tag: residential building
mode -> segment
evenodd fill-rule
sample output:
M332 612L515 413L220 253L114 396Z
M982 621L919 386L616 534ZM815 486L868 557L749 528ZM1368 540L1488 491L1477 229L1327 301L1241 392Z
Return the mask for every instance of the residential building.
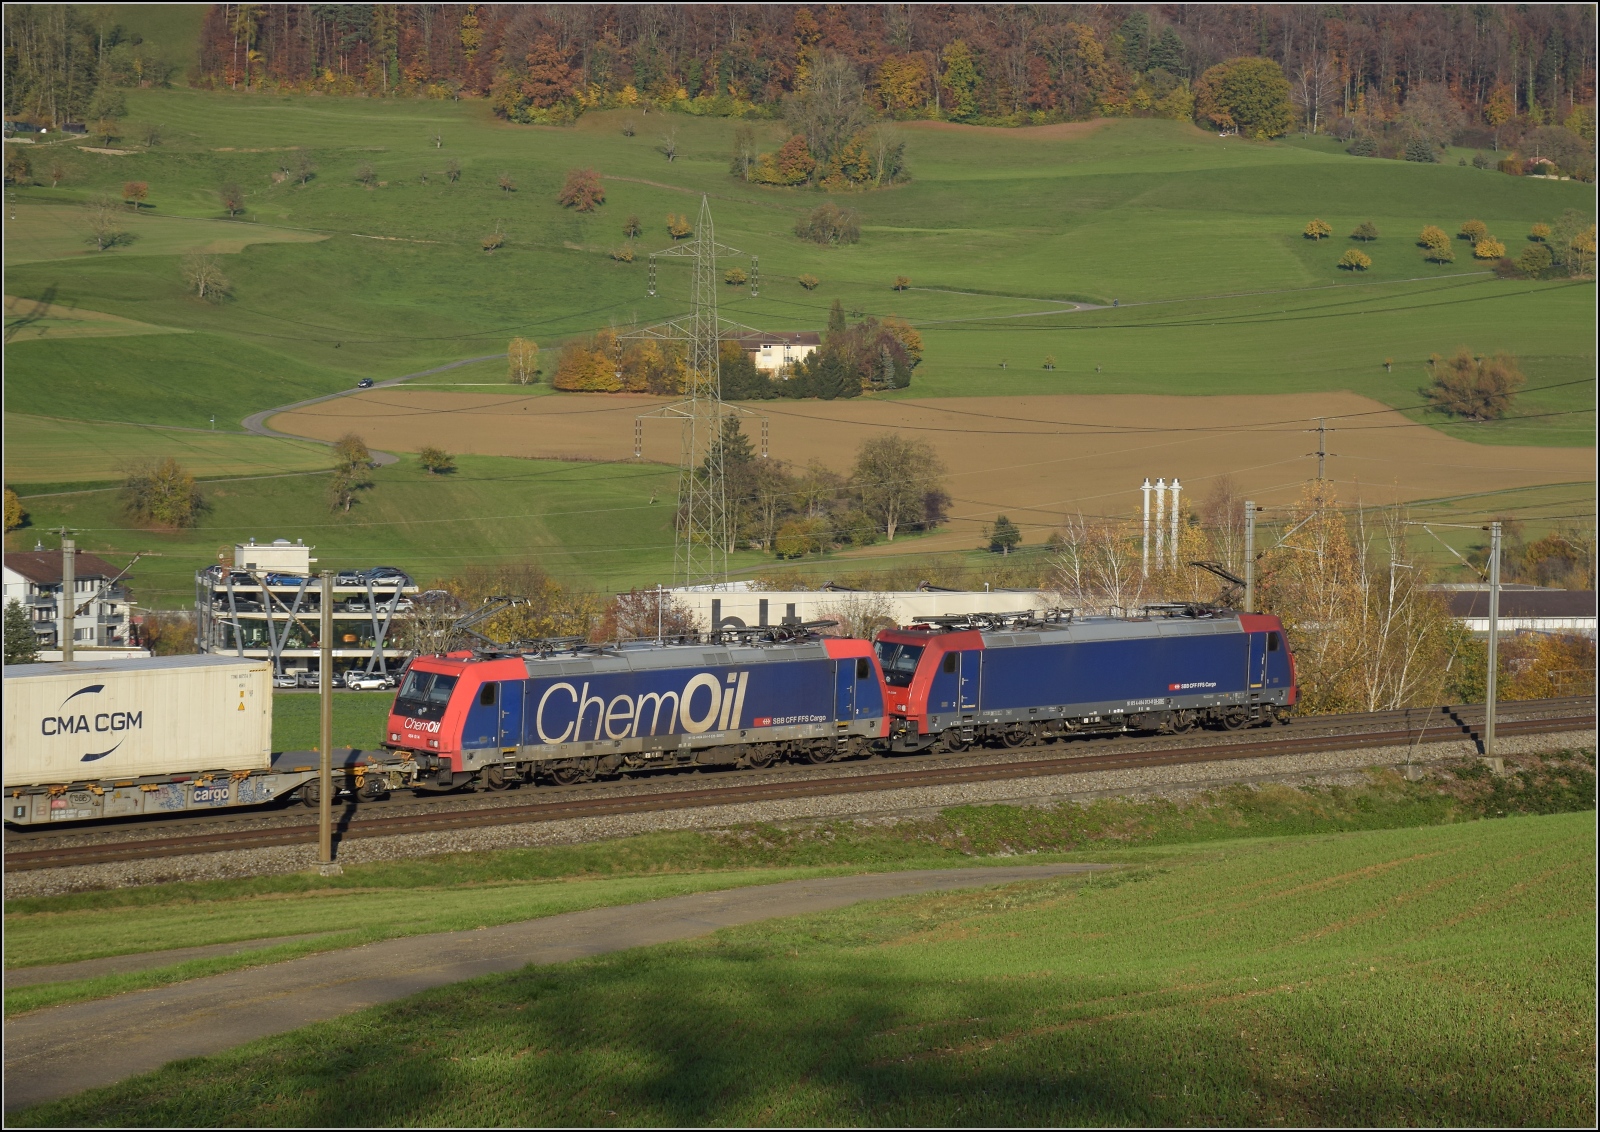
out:
M79 551L74 554L76 615L73 635L74 647L116 648L129 646L130 596L121 569L95 555ZM27 612L42 650L52 650L61 648L60 626L64 623L62 551L37 548L33 551L4 553L3 588L5 604L17 599Z
M791 332L763 332L742 335L738 340L740 346L752 360L757 370L772 375L784 374L820 348L822 337L815 331Z

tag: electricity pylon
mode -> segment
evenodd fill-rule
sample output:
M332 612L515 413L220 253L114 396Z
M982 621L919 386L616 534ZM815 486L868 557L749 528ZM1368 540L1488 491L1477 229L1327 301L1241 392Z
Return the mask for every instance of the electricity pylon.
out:
M675 545L675 577L681 586L717 584L727 581L727 558L731 537L722 462L717 458L724 418L732 410L722 401L719 352L723 331L750 329L720 318L717 309L717 254L744 255L737 249L717 243L708 199L704 195L692 240L649 256L649 293L655 294L655 260L659 255L692 258L691 313L620 337L687 344L685 398L640 416L683 419ZM642 434L636 422L636 456L641 454Z

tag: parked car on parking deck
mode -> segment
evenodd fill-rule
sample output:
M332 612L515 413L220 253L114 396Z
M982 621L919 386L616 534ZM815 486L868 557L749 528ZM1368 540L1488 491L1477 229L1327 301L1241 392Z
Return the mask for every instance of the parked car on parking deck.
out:
M278 688L296 688L300 686L300 681L297 675L290 673L281 673L273 677L273 687Z
M372 673L352 673L348 674L345 681L346 687L355 690L367 691L382 690L392 686L391 682L387 677Z
M346 570L338 572L335 578L335 584L340 586L353 585L361 585L364 581L364 577L361 571Z
M275 573L270 573L265 576L265 581L268 586L286 586L299 587L306 579L302 576L298 575Z

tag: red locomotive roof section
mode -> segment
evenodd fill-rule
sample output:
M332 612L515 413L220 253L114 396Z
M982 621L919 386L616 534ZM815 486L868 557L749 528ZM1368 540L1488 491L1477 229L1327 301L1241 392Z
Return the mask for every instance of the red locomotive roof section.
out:
M1242 631L1248 632L1281 631L1282 627L1280 620L1277 616L1240 613L1238 617Z
M823 638L823 643L830 658L839 659L875 655L872 644L864 640L853 638Z

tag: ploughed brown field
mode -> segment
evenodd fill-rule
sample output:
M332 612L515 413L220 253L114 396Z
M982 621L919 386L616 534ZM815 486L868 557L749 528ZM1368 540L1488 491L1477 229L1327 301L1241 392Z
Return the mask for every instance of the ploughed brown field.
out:
M1328 418L1328 472L1345 499L1382 504L1592 478L1595 449L1485 446L1446 436L1370 399L1347 393L1233 397L1105 395L746 403L745 432L759 445L760 416L770 419L771 456L800 466L814 458L838 472L847 472L862 439L891 429L930 443L947 465L946 486L955 501L947 531L918 544L919 549L968 549L980 528L1002 512L1027 530L1047 531L1069 514L1133 516L1139 509L1141 479L1180 478L1188 501L1203 499L1217 477L1229 473L1240 490L1266 505L1289 503L1315 471L1315 417ZM356 430L375 448L413 451L430 442L455 453L607 461L632 460L635 417L670 402L643 395L556 394L537 396L386 389L339 399L275 416L269 427L326 441ZM680 445L679 422L650 418L644 422L644 460L676 464Z

